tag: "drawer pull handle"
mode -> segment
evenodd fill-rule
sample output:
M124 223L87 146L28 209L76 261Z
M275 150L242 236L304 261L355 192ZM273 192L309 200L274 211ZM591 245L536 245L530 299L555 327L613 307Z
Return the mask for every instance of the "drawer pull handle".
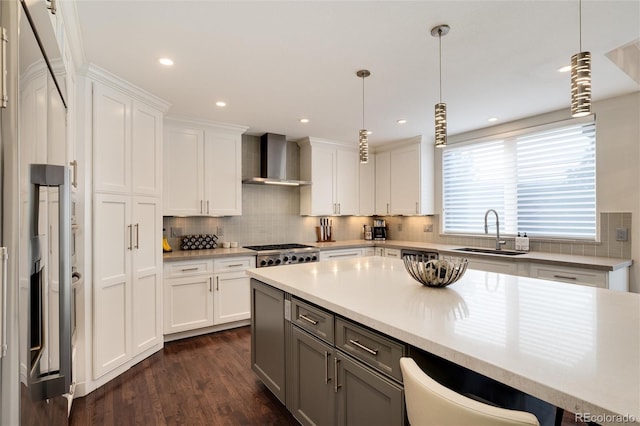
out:
M299 319L302 319L314 325L317 325L318 323L318 321L312 319L303 314L299 314Z
M242 264L234 264L226 266L230 268L235 267L241 267L244 265Z
M194 268L186 268L180 270L183 272L196 271L200 268L196 267L192 267Z
M359 256L359 253L353 252L354 253L337 254L329 255L329 259L330 258L346 257Z
M554 278L563 279L573 280L577 280L577 277L572 276L558 275L553 275Z
M356 340L350 339L349 342L355 346L371 354L372 355L377 356L378 350L374 350L369 348L358 342L358 340Z
M329 366L328 368L329 353L326 351L324 351L325 363L325 374L324 376L325 384L328 384L328 382L330 379L328 376L328 372Z

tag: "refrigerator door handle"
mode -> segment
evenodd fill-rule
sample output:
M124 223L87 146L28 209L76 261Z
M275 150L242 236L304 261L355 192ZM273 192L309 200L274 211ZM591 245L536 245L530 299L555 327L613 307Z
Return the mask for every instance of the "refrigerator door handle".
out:
M39 190L41 186L59 187L58 210L58 256L59 290L58 303L59 369L54 371L41 372L39 362L43 361L40 353L32 357L32 363L28 376L28 387L33 401L53 398L69 392L71 384L71 269L70 261L71 255L70 247L71 229L70 200L70 181L69 170L64 166L44 164L32 164L30 169L31 175L31 188L32 216L30 220L32 242L37 241L38 227ZM35 294L31 291L31 307L44 308L42 293L37 295L38 299L34 299ZM45 326L42 328L39 338L40 344L50 345ZM35 263L35 270L31 273L39 276L42 272L39 259ZM44 319L43 311L30 313L30 319L39 318ZM38 254L39 247L31 247L31 253L34 259ZM34 341L33 336L29 336L30 346Z

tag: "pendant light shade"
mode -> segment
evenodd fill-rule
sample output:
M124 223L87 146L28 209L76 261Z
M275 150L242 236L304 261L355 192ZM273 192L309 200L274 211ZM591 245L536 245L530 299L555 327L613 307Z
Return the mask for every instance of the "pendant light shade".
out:
M362 127L359 133L359 157L360 163L368 163L369 154L368 143L368 133L365 128L364 121L365 117L364 86L364 79L370 75L370 70L360 70L356 72L357 77L362 78Z
M582 51L581 33L582 9L580 0L579 24L580 52L571 56L571 115L574 117L579 117L591 114L591 56L590 52Z
M439 25L431 29L431 36L438 37L439 45L439 72L440 92L439 102L435 106L435 147L445 147L447 142L447 119L446 104L442 102L442 57L441 38L449 32L450 28L448 25Z

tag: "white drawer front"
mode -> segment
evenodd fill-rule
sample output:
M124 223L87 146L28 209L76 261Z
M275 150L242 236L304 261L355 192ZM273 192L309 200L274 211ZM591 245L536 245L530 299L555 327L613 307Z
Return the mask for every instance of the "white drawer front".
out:
M386 257L399 258L397 259L401 258L401 250L397 249L389 248L385 248L384 251L384 256Z
M596 271L592 270L566 267L551 266L540 264L530 264L530 277L539 278L570 283L580 284L605 288L607 287L607 273L603 271Z
M323 251L320 252L320 261L331 260L337 260L349 258L353 258L362 257L364 254L364 248L358 248L354 249L346 249Z
M203 259L202 260L174 261L164 262L164 265L163 269L165 277L175 277L206 273L213 273L213 261L210 259Z
M237 257L221 258L217 258L213 260L213 268L214 272L219 273L223 273L228 271L243 270L255 267L255 255L250 257Z

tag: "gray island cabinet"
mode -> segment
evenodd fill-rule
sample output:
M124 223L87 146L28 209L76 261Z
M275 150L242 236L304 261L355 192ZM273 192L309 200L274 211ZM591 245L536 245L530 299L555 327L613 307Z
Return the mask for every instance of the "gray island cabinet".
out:
M292 296L252 278L251 284L252 304L252 368L268 388L283 402L298 421L305 425L405 425L404 397L399 370L399 358L406 354L406 346L378 333L373 332L347 320L337 317L331 312Z

